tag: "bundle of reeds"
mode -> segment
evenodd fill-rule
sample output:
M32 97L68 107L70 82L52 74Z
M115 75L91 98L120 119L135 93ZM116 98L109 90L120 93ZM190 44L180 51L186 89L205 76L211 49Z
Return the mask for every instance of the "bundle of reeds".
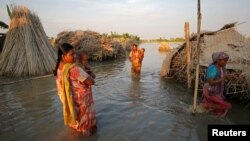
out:
M48 40L44 30L40 21L37 15L33 13L27 8L23 6L13 6L12 11L12 16L10 25L6 37L2 52L0 63L0 74L4 76L10 76L14 77L25 76L35 76L48 74L52 73L55 66L56 55L51 46Z
M161 41L160 46L158 50L162 52L169 52L170 50L170 46L168 42L162 42Z
M64 31L58 34L56 41L56 46L60 46L63 43L69 43L75 47L77 54L78 54L83 50L87 52L89 56L89 59L95 61L101 61L107 59L121 57L125 56L125 52L120 43L116 42L111 39L106 35L102 35L96 32L88 30L86 31L82 31L79 30L75 31Z

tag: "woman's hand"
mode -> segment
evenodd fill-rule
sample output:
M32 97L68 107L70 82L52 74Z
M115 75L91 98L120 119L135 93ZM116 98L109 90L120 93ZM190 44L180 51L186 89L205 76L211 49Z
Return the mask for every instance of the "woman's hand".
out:
M223 83L225 81L225 77L221 77L223 78L216 80L213 78L209 79L208 82L210 85L215 85Z
M84 65L85 70L90 70L91 69L89 65L87 64Z

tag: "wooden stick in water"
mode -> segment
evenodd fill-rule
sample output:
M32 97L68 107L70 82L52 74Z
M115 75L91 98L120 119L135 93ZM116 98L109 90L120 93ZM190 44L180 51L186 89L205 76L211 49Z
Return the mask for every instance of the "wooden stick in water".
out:
M193 113L197 112L196 111L197 105L197 100L198 86L199 80L198 82L199 78L199 66L200 50L200 35L201 19L200 4L200 0L198 0L198 19L197 32L198 36L197 37L197 57L196 72L195 87L194 94L194 98L193 109Z
M186 69L187 77L187 82L188 88L191 88L191 81L190 66L191 55L190 42L190 35L189 26L189 22L185 22L185 31L186 47L186 61L187 65Z

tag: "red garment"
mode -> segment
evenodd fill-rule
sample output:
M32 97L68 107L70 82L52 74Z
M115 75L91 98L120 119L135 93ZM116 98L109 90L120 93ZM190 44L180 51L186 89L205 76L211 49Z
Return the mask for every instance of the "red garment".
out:
M210 84L206 83L203 88L203 99L201 105L202 109L208 110L212 110L213 113L218 116L222 116L225 115L228 110L231 109L231 104L228 102L224 100L224 98L217 94L218 95L214 94L209 94L209 85Z
M76 64L70 71L69 77L70 82L70 86L72 91L74 104L74 107L77 119L77 124L75 125L68 125L73 128L79 132L85 133L91 131L96 130L96 113L95 111L93 99L91 86L88 85L83 82L87 79L88 75L85 71L78 66ZM58 68L58 74L56 79L58 91L58 94L61 100L61 98L60 94L62 90L62 85L61 81L63 72L59 69Z

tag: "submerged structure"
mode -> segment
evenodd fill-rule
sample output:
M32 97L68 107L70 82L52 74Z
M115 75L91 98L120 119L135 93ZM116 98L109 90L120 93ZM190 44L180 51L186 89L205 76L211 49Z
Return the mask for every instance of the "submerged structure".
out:
M236 23L231 23L233 24L228 24L221 28L220 30L211 32L210 31L202 32L200 40L200 56L199 89L202 89L205 79L205 73L206 69L212 62L212 56L211 58L213 52L223 51L227 53L230 57L226 67L228 73L237 73L238 75L233 79L227 82L226 89L227 94L238 98L242 101L250 105L250 45L250 41L236 30ZM161 71L161 75L164 77L173 77L182 82L187 84L186 63L186 44L184 43L176 49L172 50L166 57L163 63ZM191 70L192 86L194 86L195 78L195 66L197 58L197 35L193 34L190 39L191 53L191 64L190 62Z

